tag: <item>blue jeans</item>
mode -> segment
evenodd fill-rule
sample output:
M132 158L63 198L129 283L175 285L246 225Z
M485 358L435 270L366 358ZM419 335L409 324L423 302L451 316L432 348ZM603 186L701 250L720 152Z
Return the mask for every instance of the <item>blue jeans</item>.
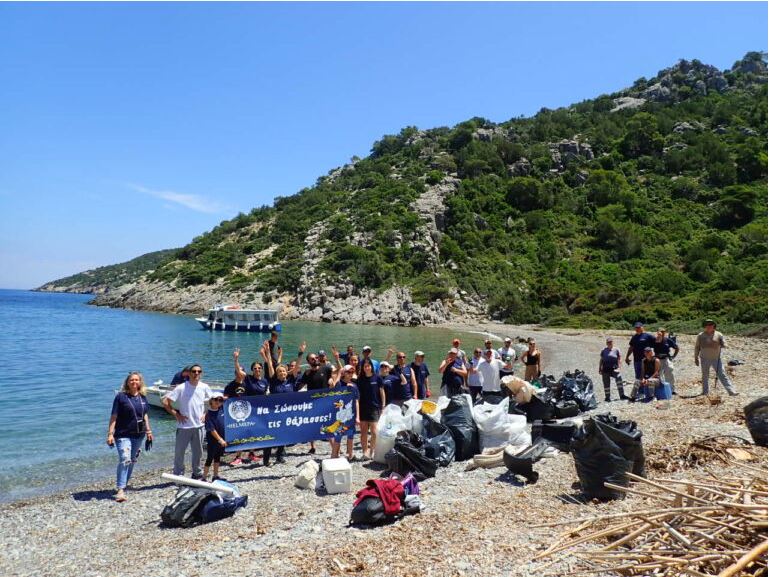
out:
M115 439L115 444L118 454L117 477L117 489L124 489L127 485L130 479L134 465L136 462L142 445L144 441L144 436L139 437L125 437Z

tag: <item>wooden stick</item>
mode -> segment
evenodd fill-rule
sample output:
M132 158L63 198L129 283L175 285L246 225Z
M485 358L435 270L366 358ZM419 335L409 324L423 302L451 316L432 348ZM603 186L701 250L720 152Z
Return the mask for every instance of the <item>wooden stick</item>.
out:
M719 506L710 504L708 505L702 505L682 507L670 508L666 509L662 508L632 512L626 512L614 514L596 516L534 525L529 528L547 528L562 525L572 524L613 519L626 517L634 515L648 515L682 513L693 511L718 511L723 508Z
M645 478L639 476L629 472L625 473L628 478L648 484L669 493L682 496L685 498L703 503L709 503L711 502L702 498L675 490Z
M556 543L547 550L532 558L534 560L556 553L569 548L575 545L598 538L607 536L624 530L638 524L638 521L634 521L622 525L608 528L588 535L563 545Z
M651 498L658 500L663 499L671 501L671 504L675 504L675 499L670 497L657 495L650 493L627 487L622 486L607 482L603 482L605 487L619 491L638 495Z
M678 541L686 547L690 548L692 544L691 541L667 523L663 522L662 525L665 530L676 540Z
M738 561L729 567L728 567L719 573L718 577L731 577L735 575L745 568L759 557L767 552L769 541L765 541L755 547L749 552L741 557Z
M602 548L601 551L608 551L617 547L627 542L644 533L654 526L648 523L644 523L641 527L621 538Z

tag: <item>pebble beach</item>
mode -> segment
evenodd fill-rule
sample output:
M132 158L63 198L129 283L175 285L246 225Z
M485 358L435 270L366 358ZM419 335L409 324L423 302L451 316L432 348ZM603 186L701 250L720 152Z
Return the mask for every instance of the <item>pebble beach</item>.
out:
M532 558L552 541L559 529L532 527L538 524L609 512L614 513L646 507L648 498L630 494L625 500L606 503L586 502L579 492L573 458L564 452L535 464L540 480L528 485L510 475L505 468L466 470L468 462L453 463L420 485L425 511L387 526L362 530L346 527L356 491L386 468L370 461L353 463L353 494L327 495L324 490L299 490L292 485L299 466L310 458L304 445L289 448L286 464L222 467L222 475L250 499L248 506L229 519L181 530L160 527L160 510L175 494L175 486L159 477L164 470L146 470L139 461L124 504L113 501L114 479L110 478L66 492L0 505L0 576L219 576L225 575L372 576L496 576L562 574L569 571L568 557L550 566L544 574ZM605 412L636 421L643 432L649 478L658 475L690 441L716 435L734 435L750 439L742 414L742 407L767 392L767 351L765 339L729 336L724 358L745 361L730 371L739 396L729 398L719 385L721 402L715 405L696 395L701 389L699 369L693 363L693 336L679 335L680 355L676 364L678 395L665 410L652 403L605 402L596 368L605 333L598 331L557 331L479 324L477 331L501 335L535 336L543 353L543 372L559 377L564 370L583 369L593 378L599 403L596 413ZM698 478L723 473L725 467L715 462L665 471L665 475ZM623 354L630 334L613 334ZM766 448L758 448L758 466L766 467ZM329 453L327 443L318 443L318 459ZM467 351L475 343L462 343Z

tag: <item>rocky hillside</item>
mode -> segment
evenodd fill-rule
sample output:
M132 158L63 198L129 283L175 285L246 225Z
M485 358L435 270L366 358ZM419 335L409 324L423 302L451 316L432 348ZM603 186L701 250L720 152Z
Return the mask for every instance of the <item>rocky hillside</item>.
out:
M750 53L725 72L697 61L681 61L650 79L639 79L628 89L555 110L543 109L532 118L515 118L499 124L477 117L455 126L424 130L408 127L375 143L369 156L330 171L313 186L225 222L178 251L173 259L133 281L116 286L96 298L97 305L198 313L215 302L237 301L244 305L283 307L283 317L335 321L422 324L469 317L488 317L511 322L622 327L638 319L682 326L712 314L734 325L766 324L767 70L765 53Z
M178 249L168 249L144 254L126 262L96 268L50 282L34 290L46 292L64 292L88 294L103 294L115 288L138 281L143 276L154 271L158 267L173 259Z

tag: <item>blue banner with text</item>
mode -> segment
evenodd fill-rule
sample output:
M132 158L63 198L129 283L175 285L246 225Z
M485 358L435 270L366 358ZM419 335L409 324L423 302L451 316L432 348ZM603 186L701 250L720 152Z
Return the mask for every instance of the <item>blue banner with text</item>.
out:
M284 394L232 398L227 400L224 407L225 438L227 452L287 445L331 438L338 440L355 434L357 388L350 387L335 387L335 388Z

